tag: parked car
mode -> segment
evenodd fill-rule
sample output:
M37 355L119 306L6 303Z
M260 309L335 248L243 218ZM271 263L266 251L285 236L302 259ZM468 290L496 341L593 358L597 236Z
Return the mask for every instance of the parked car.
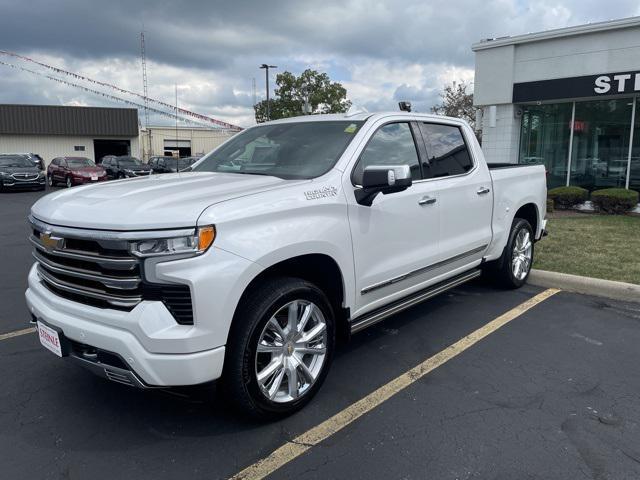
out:
M113 182L41 199L31 208L32 241L37 262L30 271L25 299L40 332L41 343L60 357L69 357L109 380L142 388L200 384L221 378L221 389L236 406L253 415L266 417L291 413L306 404L319 389L328 372L339 336L344 338L428 298L476 278L485 270L510 289L525 284L533 261L534 243L545 234L546 189L545 170L543 165L501 165L489 168L472 129L464 121L440 116L399 112L386 114L322 115L285 119L256 125L232 137L185 173L152 182ZM75 266L82 259L82 272Z
M185 157L181 158L171 157L150 157L149 164L154 174L169 173L174 173L185 169L191 166L198 158L194 157Z
M120 179L132 177L145 176L149 175L152 171L150 166L141 162L136 157L128 156L107 156L102 158L102 166L105 170L109 179Z
M47 169L48 184L52 187L58 184L64 184L68 188L77 185L100 182L107 180L106 172L103 167L96 165L91 159L84 157L57 157L52 160Z
M28 159L23 155L2 154L0 157L0 190L17 189L35 189L42 190L46 188L45 174Z

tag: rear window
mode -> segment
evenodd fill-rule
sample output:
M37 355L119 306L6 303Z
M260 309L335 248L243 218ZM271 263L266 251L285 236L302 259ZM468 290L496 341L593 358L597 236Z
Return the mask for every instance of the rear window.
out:
M424 172L427 178L436 178L464 174L472 169L473 163L460 128L456 126L428 123L421 123L420 126L426 145L427 153L429 164Z

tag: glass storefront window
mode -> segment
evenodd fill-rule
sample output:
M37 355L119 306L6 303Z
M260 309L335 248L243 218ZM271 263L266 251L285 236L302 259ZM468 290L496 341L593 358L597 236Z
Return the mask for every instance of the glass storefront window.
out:
M547 180L548 188L566 185L568 151L572 110L572 103L556 104L524 107L522 120L519 163L530 164L545 164L548 173Z
M635 120L632 151L631 156L629 188L640 192L640 98L636 98L636 105Z
M609 100L580 102L576 102L571 164L570 185L576 185L591 190L613 187L625 187L633 100L627 98Z

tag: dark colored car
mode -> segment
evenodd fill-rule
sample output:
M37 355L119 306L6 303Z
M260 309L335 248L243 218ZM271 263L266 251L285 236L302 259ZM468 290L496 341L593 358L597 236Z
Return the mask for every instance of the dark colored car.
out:
M36 189L43 190L46 186L46 182L44 173L28 159L23 155L0 155L0 190L15 189Z
M65 185L69 188L75 185L79 185L98 182L107 180L107 176L104 168L98 166L90 159L83 157L57 157L52 160L47 170L47 176L49 185L54 186L61 183Z
M151 157L149 161L149 166L151 167L154 174L169 173L174 173L185 169L191 166L199 158L195 157L188 157L180 158L164 156L160 156L158 157Z
M142 164L139 159L129 156L106 156L102 158L102 166L105 170L109 179L118 179L142 176L148 176L152 171L151 167L146 164Z

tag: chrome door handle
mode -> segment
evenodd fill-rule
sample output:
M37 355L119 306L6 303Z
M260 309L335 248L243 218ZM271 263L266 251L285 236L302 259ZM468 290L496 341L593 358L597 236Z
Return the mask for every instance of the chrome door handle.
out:
M476 193L479 195L481 195L486 194L490 192L490 189L486 187L480 187L477 191Z
M419 206L420 205L425 205L437 203L436 202L437 199L435 197L425 196L418 201Z

